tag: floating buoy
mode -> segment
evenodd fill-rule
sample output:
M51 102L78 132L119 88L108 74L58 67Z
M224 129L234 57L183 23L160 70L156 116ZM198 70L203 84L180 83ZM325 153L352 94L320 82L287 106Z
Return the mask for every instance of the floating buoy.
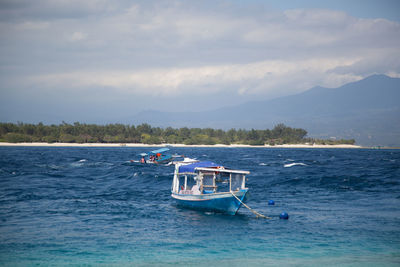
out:
M268 205L275 205L275 204L274 200L269 200L268 203Z
M289 216L288 213L284 212L282 212L279 216L280 219L288 220Z

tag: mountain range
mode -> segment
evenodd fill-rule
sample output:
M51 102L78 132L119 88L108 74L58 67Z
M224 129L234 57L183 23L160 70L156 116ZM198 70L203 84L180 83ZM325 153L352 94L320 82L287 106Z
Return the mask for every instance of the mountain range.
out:
M281 122L288 126L306 129L309 137L319 138L346 139L355 139L357 144L368 146L400 146L400 79L381 75L372 75L360 81L349 83L337 88L326 88L318 86L298 94L264 101L255 101L232 107L224 107L202 112L170 112L151 110L141 112L132 118L135 124L148 123L154 126L167 127L194 127L201 128L208 127L222 129L236 128L253 129L262 129L271 128Z

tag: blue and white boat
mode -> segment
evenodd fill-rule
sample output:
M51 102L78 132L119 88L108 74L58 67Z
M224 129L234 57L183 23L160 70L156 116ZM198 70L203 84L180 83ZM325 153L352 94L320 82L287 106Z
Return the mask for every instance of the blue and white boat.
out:
M227 169L215 163L208 161L201 161L189 164L181 162L175 163L175 169L171 192L173 197L179 206L196 209L226 213L231 215L235 215L245 200L248 189L245 185L246 177L250 172L246 171Z
M154 150L147 153L142 153L140 154L141 158L140 163L146 163L165 164L170 162L173 160L173 156L170 154L165 152L169 151L169 149L167 148L162 148L160 149Z

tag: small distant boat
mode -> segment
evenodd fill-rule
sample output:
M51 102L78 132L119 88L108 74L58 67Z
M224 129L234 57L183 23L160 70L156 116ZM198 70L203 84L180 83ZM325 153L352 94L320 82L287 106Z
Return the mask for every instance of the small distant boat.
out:
M147 163L162 164L166 164L172 161L173 160L173 156L170 154L165 152L169 151L169 149L167 148L162 148L160 149L154 150L147 153L142 153L140 154L141 158L139 162L142 163Z
M222 166L210 161L199 161L194 163L176 162L174 176L172 186L171 195L176 201L179 206L196 209L226 213L231 215L235 215L245 200L248 189L245 185L246 177L250 172L246 171L227 169Z

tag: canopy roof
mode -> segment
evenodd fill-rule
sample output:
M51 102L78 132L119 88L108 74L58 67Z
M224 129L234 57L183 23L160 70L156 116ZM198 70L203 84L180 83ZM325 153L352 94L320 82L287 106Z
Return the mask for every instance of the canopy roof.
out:
M241 174L245 175L246 174L250 174L250 172L248 171L239 170L225 169L217 169L202 167L197 167L196 170L199 171L206 171L217 172L217 171L221 173L226 173Z
M153 154L162 153L170 150L168 149L170 148L163 148L149 152L149 154Z
M210 168L214 167L218 167L221 166L213 162L209 161L199 161L201 162L192 163L194 164L183 165L179 167L179 173L195 173L195 168L200 167Z

